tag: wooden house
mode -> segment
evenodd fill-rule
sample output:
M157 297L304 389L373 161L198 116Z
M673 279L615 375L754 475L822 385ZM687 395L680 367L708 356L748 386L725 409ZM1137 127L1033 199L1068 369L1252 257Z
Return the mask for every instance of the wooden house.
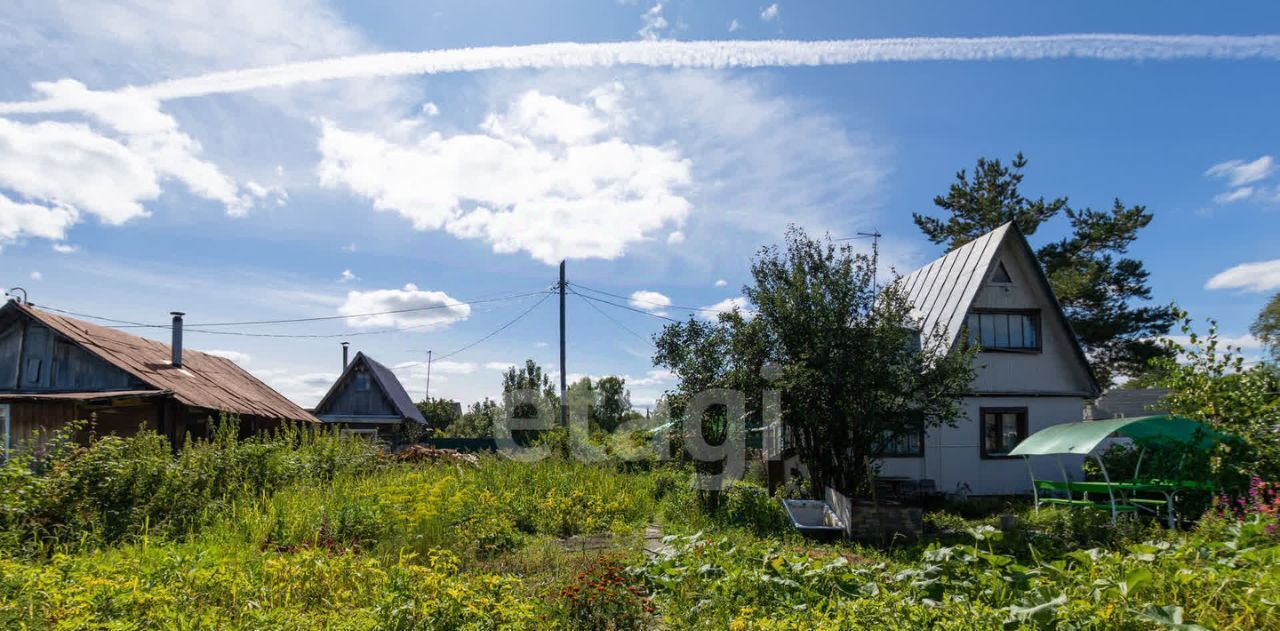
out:
M144 428L162 433L178 445L185 435L206 435L210 419L227 412L240 418L242 436L285 420L318 423L318 419L228 359L182 348L182 314L174 313L171 345L60 315L17 301L9 301L0 308L0 423L4 424L5 448L60 427L69 420L94 420L94 433L128 435Z
M388 368L359 351L351 362L345 362L346 350L344 346L344 370L313 411L322 422L340 425L345 432L370 434L396 443L403 434L400 430L407 424L412 428L422 430L428 429L426 420L394 373Z

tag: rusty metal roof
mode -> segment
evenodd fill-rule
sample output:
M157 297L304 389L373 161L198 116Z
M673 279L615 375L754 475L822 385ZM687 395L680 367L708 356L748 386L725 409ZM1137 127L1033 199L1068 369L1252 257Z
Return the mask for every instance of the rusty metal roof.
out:
M79 392L39 393L0 393L0 401L45 400L58 400L88 402L113 399L148 398L169 396L173 393L163 390L129 390L125 391L101 391Z
M174 398L185 405L216 411L269 418L320 422L315 417L270 387L230 360L184 348L182 366L176 369L171 363L171 350L168 344L136 336L117 330L50 313L32 306L10 301L4 308L18 309L98 357L153 387L171 393Z

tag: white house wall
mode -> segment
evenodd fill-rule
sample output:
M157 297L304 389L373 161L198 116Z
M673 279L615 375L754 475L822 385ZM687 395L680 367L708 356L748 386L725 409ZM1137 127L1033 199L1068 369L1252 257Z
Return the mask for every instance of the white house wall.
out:
M1026 407L1029 435L1052 425L1081 420L1084 399L1076 397L970 397L962 401L963 418L958 421L957 426L935 428L926 434L924 458L887 458L882 461L880 475L934 480L938 491L949 493L964 492L976 495L1014 494L1031 493L1031 488L1026 463L1020 458L982 459L979 414L982 407ZM1032 458L1031 463L1037 478L1062 479L1055 457ZM1080 465L1083 459L1078 456L1064 456L1063 463L1072 479L1080 479Z
M1075 354L1068 331L1058 319L1053 303L1041 287L1031 262L1016 253L1022 248L1012 239L1006 239L999 252L998 260L1003 260L1013 281L1009 286L984 282L976 295L970 309L1040 309L1042 352L1034 353L1012 352L985 352L980 354L975 363L977 373L973 387L976 392L1041 394L1045 393L1080 394L1088 392L1091 386L1088 376Z

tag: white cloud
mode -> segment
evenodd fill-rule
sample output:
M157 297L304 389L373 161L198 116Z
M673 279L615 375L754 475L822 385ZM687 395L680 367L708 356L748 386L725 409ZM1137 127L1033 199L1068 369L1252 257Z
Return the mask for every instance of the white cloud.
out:
M1097 33L963 38L905 38L804 41L760 40L742 41L566 43L359 55L207 73L143 86L140 90L161 100L239 92L330 80L449 73L498 69L602 68L627 65L692 68L735 68L840 65L883 62L1037 60L1075 58L1117 61L1193 59L1280 59L1280 35L1146 35ZM39 101L0 103L0 113L65 111L68 105L43 99ZM220 41L219 48L234 48Z
M47 207L42 205L16 202L0 193L0 246L26 236L31 236L55 240L62 239L68 227L77 222L79 215L74 208L63 206L53 206Z
M690 183L689 164L673 148L628 142L621 137L627 126L620 85L609 84L589 92L585 100L574 102L529 89L515 98L504 111L488 114L477 132L448 136L432 130L409 142L397 142L373 133L343 130L328 121L322 125L320 179L323 186L343 187L372 200L375 208L401 214L420 230L445 230L457 237L487 241L497 253L527 252L535 259L552 265L566 258L615 258L656 231L682 222L692 206L681 194Z
M1276 171L1277 166L1272 156L1264 155L1253 161L1249 162L1237 159L1215 164L1206 171L1207 176L1225 179L1232 188L1238 187L1257 182L1266 178Z
M353 253L357 251L357 245L353 242L348 244L341 247L341 250L349 253Z
M684 242L686 238L684 232L677 230L669 234L667 238L667 243L671 245L676 245Z
M535 342L534 346L537 348L544 348L550 345L547 342L543 341L537 341L539 342Z
M387 289L367 291L350 291L342 305L338 307L338 314L350 316L345 321L351 326L357 328L390 327L436 329L469 318L471 306L459 303L441 291L423 291L413 284L407 284L401 289ZM385 313L398 310L400 313Z
M780 9L778 4L774 3L763 9L760 14L761 21L771 21L779 17Z
M6 197L1 202L12 216L0 222L0 240L9 241L25 235L60 240L86 211L109 225L118 225L149 214L143 204L159 196L161 178L181 180L193 194L223 203L230 215L242 215L253 204L248 196L239 196L237 186L214 165L199 158L200 143L178 130L176 120L160 111L158 100L136 91L92 92L75 80L62 81L35 84L36 91L75 110L83 112L110 132L101 133L82 123L46 121L27 124L0 118L0 186L26 199L20 203Z
M741 29L741 25L739 21L735 18L736 19L732 19L727 28L729 32L735 32Z
M1253 293L1265 292L1280 289L1280 259L1241 264L1230 268L1213 276L1206 284L1206 289L1237 289Z
M754 311L750 309L749 303L745 297L730 297L713 304L702 307L702 311L698 312L698 317L707 320L715 320L720 313L726 313L738 310L742 312L744 316L749 318L754 316Z
M0 118L0 188L8 189L32 201L38 200L50 204L43 216L32 218L35 209L20 210L18 222L39 227L32 234L52 239L61 239L67 228L78 220L80 210L91 213L107 224L117 225L148 214L140 202L155 198L160 193L155 170L149 162L121 143L96 133L84 125L47 121L27 125Z
M68 104L69 109L83 112L120 135L123 143L137 155L148 162L158 175L181 181L193 194L225 204L228 215L244 215L253 204L250 199L239 194L237 185L216 166L198 157L202 150L200 144L188 135L179 131L177 120L161 111L159 101L146 93L132 89L110 92L89 90L79 81L64 79L56 82L38 82L32 87L48 99Z
M666 30L669 25L667 20L662 16L663 6L662 2L657 2L648 9L641 17L643 24L642 28L637 33L643 39L647 41L654 41L662 39L662 31Z
M627 385L640 387L656 385L670 382L674 380L674 374L665 369L654 369L648 371L644 377L640 378L625 377Z
M1247 186L1235 189L1216 195L1213 199L1215 203L1223 205L1246 199L1252 196L1254 192L1254 188L1250 186Z
M1264 346L1261 340L1249 334L1235 335L1236 336L1219 334L1218 341L1220 345L1229 345L1237 348L1243 351L1252 351L1261 350ZM1170 340L1182 346L1190 346L1190 336L1181 335L1165 336Z
M29 276L33 280L38 281L43 280L43 276L41 272L37 271L32 271Z
M633 307L659 315L666 315L664 309L668 308L673 304L669 297L658 292L646 290L640 290L634 292L630 295L629 302Z
M719 279L714 282L714 287L718 288L727 286L728 282L724 279Z
M435 103L428 101L421 106L421 112L425 115L431 117L439 116L440 112L439 107Z
M484 365L485 369L503 372L516 365L512 362L488 362Z
M62 254L68 254L76 252L79 248L73 244L65 243L55 243L50 247L56 252Z
M359 279L350 269L344 269L340 275L339 282L348 282Z
M243 366L251 363L252 357L250 354L233 350L204 350L203 353L228 359L239 365Z

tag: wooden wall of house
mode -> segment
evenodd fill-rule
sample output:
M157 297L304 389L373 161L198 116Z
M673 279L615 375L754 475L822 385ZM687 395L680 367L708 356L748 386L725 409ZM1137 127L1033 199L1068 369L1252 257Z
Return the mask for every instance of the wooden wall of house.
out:
M399 416L399 413L365 366L361 364L354 367L339 385L339 390L323 404L323 408L316 408L316 414L351 416ZM368 387L366 391L357 389L362 373L367 381Z
M52 330L25 317L16 317L0 324L0 392L93 391L147 389L146 385L122 370L87 352Z
M97 436L115 435L120 436L131 436L143 428L154 431L162 431L161 411L154 401L138 401L125 405L103 406L93 406L63 401L13 401L8 403L10 414L10 445L15 447L28 443L44 444L52 432L64 428L69 421L87 420L86 428L76 434L76 441L86 443L90 433Z

